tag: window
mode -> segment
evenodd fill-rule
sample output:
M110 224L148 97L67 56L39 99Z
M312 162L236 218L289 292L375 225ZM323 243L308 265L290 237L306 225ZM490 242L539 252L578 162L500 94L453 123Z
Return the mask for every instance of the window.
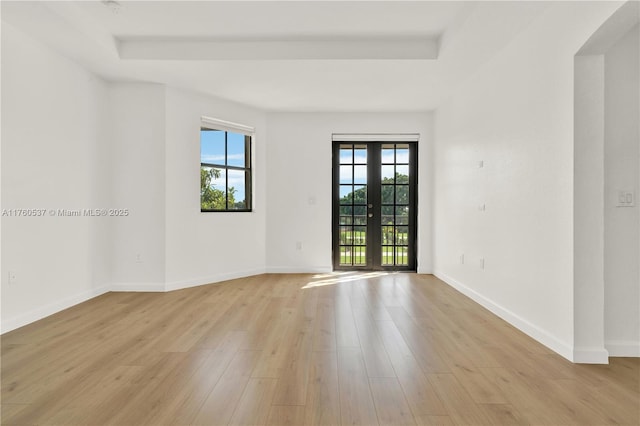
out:
M251 142L252 136L243 133L206 127L202 126L200 134L201 158L201 185L200 189L201 201L201 212L246 212L252 210L251 171Z

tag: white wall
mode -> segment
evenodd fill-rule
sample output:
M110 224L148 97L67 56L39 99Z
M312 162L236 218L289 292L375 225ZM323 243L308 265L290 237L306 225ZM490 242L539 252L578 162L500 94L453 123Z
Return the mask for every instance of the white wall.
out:
M324 272L332 270L331 247L332 145L332 133L419 133L418 188L418 272L430 273L432 268L431 207L431 184L432 160L431 155L432 119L430 113L372 113L368 114L348 113L270 113L268 117L268 135L267 240L267 270L273 272ZM296 242L302 242L302 250L296 250Z
M434 268L437 275L483 304L519 328L569 359L573 358L573 64L575 53L591 34L620 5L615 3L554 3L554 4L461 87L436 113L435 159ZM481 270L479 258L485 258L485 267ZM464 252L466 263L460 264L460 257ZM485 212L478 209L480 204L486 204ZM478 161L484 161L484 168L478 168Z
M113 107L112 130L114 157L113 190L115 207L129 209L130 216L115 218L113 235L114 277L112 288L120 290L161 291L214 282L265 272L265 187L266 120L264 113L227 101L160 85L113 83L110 91L111 103ZM255 127L254 150L254 211L249 213L201 213L199 194L200 129L202 116L217 118Z
M261 273L265 270L265 245L267 169L266 156L268 148L266 134L266 115L256 110L227 101L180 90L168 88L166 94L166 270L167 289L176 288ZM200 138L200 116L220 119L254 127L256 132L253 143L253 212L225 213L201 213L199 188Z
M635 207L615 207L619 190L632 190L638 196L640 127L639 121L640 113L639 102L640 84L639 31L637 25L608 50L604 57L605 92L604 107L605 122L604 177L605 202L604 207L604 234L605 344L612 356L640 356L640 310L639 237L640 218L637 200Z
M604 205L604 96L605 89L604 74L604 55L581 55L575 57L574 148L574 210L573 214L574 226L574 360L582 362L587 362L607 359L608 355L604 347L604 225L603 217Z
M113 196L112 208L128 210L128 215L113 218L112 250L113 262L113 287L122 290L163 290L165 280L165 89L163 85L145 84L129 84L113 83L109 92L112 107L111 128L111 148L113 152L112 186Z
M107 83L45 46L3 23L2 30L2 207L6 209L27 208L46 209L45 218L2 217L2 267L16 275L16 283L9 285L7 273L2 276L2 331L8 331L110 290L161 291L265 272L266 196L266 114L230 102L146 83ZM199 206L199 127L202 114L256 127L254 150L254 213L200 214ZM119 217L49 217L48 209L128 209L128 215Z
M15 328L106 291L105 285L110 279L110 251L104 239L109 227L109 219L82 217L58 217L49 215L48 210L90 208L108 202L109 192L105 190L107 168L110 158L103 148L108 145L108 113L107 86L105 82L3 22L2 31L2 203L3 209L46 209L45 217L2 217L2 270L15 272L16 283L9 285L7 272L2 277L2 331Z

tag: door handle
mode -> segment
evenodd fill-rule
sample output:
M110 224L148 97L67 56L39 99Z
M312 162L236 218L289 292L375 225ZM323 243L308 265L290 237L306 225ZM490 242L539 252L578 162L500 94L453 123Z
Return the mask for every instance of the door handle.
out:
M368 208L370 209L373 208L373 204L368 204Z
M373 213L369 213L368 216L369 218L373 217Z

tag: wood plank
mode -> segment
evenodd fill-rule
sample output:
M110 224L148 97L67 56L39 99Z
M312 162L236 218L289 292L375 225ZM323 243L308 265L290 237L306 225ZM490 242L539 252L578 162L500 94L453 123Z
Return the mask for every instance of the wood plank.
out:
M313 340L313 350L316 351L335 350L337 346L336 333L336 322L334 304L334 299L324 298L318 298L318 310L314 327Z
M402 389L396 378L370 378L370 385L379 423L381 425L414 425L416 424Z
M402 375L398 379L405 394L412 413L417 422L426 422L424 419L434 416L446 416L448 413L442 402L435 392L434 388L423 373L420 371L413 375Z
M407 376L412 376L421 371L421 367L407 343L405 339L400 332L393 321L376 321L376 327L387 354L395 372L398 377Z
M152 361L149 365L140 368L140 372L132 377L125 385L121 387L119 392L110 392L108 396L97 404L91 412L84 413L87 417L83 419L83 424L114 424L115 417L119 415L124 407L130 408L129 403L138 395L145 393L157 388L160 383L173 372L176 367L180 365L187 355L183 353L165 353L163 354L158 354L157 360ZM121 417L125 422L124 424L130 424L125 418ZM132 413L128 409L126 413Z
M443 336L438 339L441 348L445 348L445 352L449 355L446 360L452 372L458 381L471 396L476 403L493 404L507 404L507 400L498 388L492 383L487 381L485 377L475 365L471 355L468 356L459 350L458 346L454 345L452 341Z
M479 404L480 410L491 420L491 424L500 425L528 425L530 424L518 410L510 404Z
M375 322L366 309L354 308L354 317L363 357L367 371L368 377L396 377L394 370L384 345L379 335Z
M551 390L550 394L553 395L554 399L572 411L577 413L575 417L578 421L589 422L603 424L632 424L640 420L640 398L635 397L636 406L634 410L630 398L625 402L623 398L615 400L610 399L606 388L597 388L597 393L594 393L577 380L569 379L558 379L549 381Z
M269 426L297 426L305 424L305 406L286 406L272 405L266 425Z
M29 408L29 404L2 404L0 407L0 424L5 425L11 425L16 424L14 420L16 415L17 415L23 410Z
M422 370L426 373L447 373L451 372L449 365L445 361L446 356L442 356L435 340L423 334L419 327L415 323L413 319L409 316L403 308L388 308L393 319L394 324L400 332Z
M487 425L491 425L491 419L480 409L453 374L428 374L428 380L430 381L452 420L457 424Z
M338 285L336 292L335 307L336 339L338 348L360 348L360 343L356 328L349 296L349 283L346 285L342 284Z
M307 398L305 406L305 413L304 424L312 426L315 425L335 425L340 423L340 410L338 372L337 356L335 352L313 352L310 363L309 374L309 386L307 392Z
M286 343L290 349L284 356L278 370L278 380L277 385L274 390L273 400L275 405L304 405L306 401L309 376L309 367L313 344L311 332L306 331L299 331L293 337L295 341Z
M340 416L342 424L370 426L378 424L374 403L372 397L366 370L360 349L342 348L338 352L338 372L340 403Z
M266 378L278 378L280 374L279 368L286 362L286 357L290 349L286 344L296 340L289 337L296 331L296 325L293 320L296 316L296 309L288 308L283 308L280 312L279 317L274 326L269 332L261 358L257 362L252 374L253 378L261 377Z
M379 286L384 286L387 278L390 277L380 277L382 278L368 280L365 282L359 282L358 287L366 304L369 313L374 320L392 320L386 308L383 298L376 290Z
M214 349L218 347L227 334L231 329L231 323L230 319L235 315L234 311L237 303L245 294L245 291L237 291L229 292L228 296L224 297L225 305L215 304L212 305L208 304L203 305L210 310L218 309L224 312L217 320L213 322L209 328L198 340L194 345L194 348L207 349ZM225 306L221 310L220 306Z
M70 402L61 409L53 414L48 415L47 423L54 424L87 424L86 421L93 413L97 411L100 403L106 399L110 399L115 393L126 391L126 388L131 385L132 381L141 374L143 367L137 366L119 366L108 371L97 370L94 375L86 379L85 384L75 392L66 394L70 397Z
M277 383L277 379L263 378L250 379L244 390L243 394L238 404L229 424L237 426L242 425L261 425L266 424L269 417L274 391Z
M160 407L156 411L147 421L148 424L191 424L211 392L236 356L237 352L246 339L246 332L236 331L230 331L222 343L210 356L182 387L179 395L175 396L171 401Z
M254 324L248 325L248 334L246 342L240 349L243 350L266 350L267 344L272 337L272 332L276 331L277 324L287 299L282 297L268 297L266 306L262 311Z
M550 384L547 379L528 376L503 368L482 369L483 374L493 380L507 398L512 406L516 408L525 420L531 424L550 425L560 424L577 425L590 424L590 419L572 409L554 397Z
M453 426L454 424L449 416L423 416L416 420L418 425L441 426Z
M257 360L261 354L259 351L239 351L234 358L218 382L205 401L192 423L195 425L227 425L233 416L235 409L243 394Z

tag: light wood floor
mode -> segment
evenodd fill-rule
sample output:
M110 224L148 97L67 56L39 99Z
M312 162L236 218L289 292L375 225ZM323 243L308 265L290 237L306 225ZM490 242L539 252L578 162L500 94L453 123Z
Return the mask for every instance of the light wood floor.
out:
M106 425L227 425L297 425L530 424L535 425L640 424L640 360L619 358L604 366L574 365L543 347L432 276L375 273L355 275L265 275L168 293L109 293L38 322L2 336L2 425Z

